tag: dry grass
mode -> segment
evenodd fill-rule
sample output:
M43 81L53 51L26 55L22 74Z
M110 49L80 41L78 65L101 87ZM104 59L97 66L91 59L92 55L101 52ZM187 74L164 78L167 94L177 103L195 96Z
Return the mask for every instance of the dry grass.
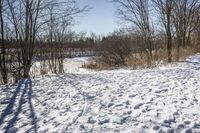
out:
M126 60L125 64L129 67L133 69L151 68L155 67L160 64L167 64L167 50L165 49L160 49L156 51L153 51L153 55L152 60L153 61L149 62L149 59L146 53L139 53L135 54L128 58L126 58ZM112 69L112 66L109 65L105 63L100 62L98 59L92 59L94 60L88 63L89 64L84 64L82 67L84 68L96 70L105 70ZM193 55L199 52L200 52L200 46L196 45L197 46L183 48L182 46L180 49L179 61L181 61L185 59L189 56ZM177 62L177 51L175 47L172 51L172 58L174 62Z
M92 62L86 63L82 65L82 69L83 68L94 70L100 71L101 70L106 70L111 69L111 66L107 65L109 64L101 63L97 63L93 61Z
M47 74L50 70L47 69L49 68L41 68L40 70L40 74L43 75Z
M139 53L141 54L134 55L126 59L126 65L132 68L132 69L147 68L148 67L147 56L143 53Z
M190 47L184 48L180 48L180 60L184 60L189 56L193 55L199 52L200 52L200 48L198 46L196 47ZM176 61L177 61L175 57L176 57L176 51L174 50L172 50L172 53L174 58L172 58Z
M3 79L0 73L0 85L3 84Z
M94 62L89 62L91 63L86 63L82 65L82 68L93 69L97 69L97 71L100 67L99 64L98 64Z

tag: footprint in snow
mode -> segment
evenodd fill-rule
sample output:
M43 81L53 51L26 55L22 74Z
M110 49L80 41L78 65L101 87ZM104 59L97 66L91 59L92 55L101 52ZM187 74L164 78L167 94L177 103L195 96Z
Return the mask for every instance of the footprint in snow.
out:
M93 118L93 117L89 117L88 119L88 123L93 124L94 124L98 121Z
M108 106L109 109L111 107L115 104L113 103L109 103Z
M101 125L105 124L110 122L110 119L101 119L103 120L99 120L98 124Z
M162 121L165 123L172 124L170 123L174 122L176 121L174 119L169 119Z
M123 95L124 94L119 94L118 97L122 97Z
M122 118L121 121L121 125L127 122L128 121L130 121L131 117L132 116L126 116Z
M86 99L90 100L94 100L96 96L95 94L89 94L85 96L88 98Z
M200 129L200 123L195 123L193 126L193 128L195 128Z
M134 108L135 110L140 108L143 104L144 103L140 103L136 105L135 106Z
M188 129L184 132L187 133L193 133L192 130L193 129Z
M192 123L189 121L184 121L184 124L189 125Z
M168 89L164 89L160 90L156 90L155 93L162 93L163 92L164 93L168 91Z
M184 129L185 127L185 125L183 124L179 124L177 128L178 129Z
M153 130L157 131L158 130L160 129L160 126L153 126Z
M130 97L128 98L132 98L137 96L137 94L133 94L128 96Z

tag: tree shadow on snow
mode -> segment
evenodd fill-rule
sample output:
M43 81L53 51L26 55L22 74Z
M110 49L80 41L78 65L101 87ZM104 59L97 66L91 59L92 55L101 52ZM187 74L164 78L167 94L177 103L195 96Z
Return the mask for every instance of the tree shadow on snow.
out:
M8 101L7 104L7 105L0 116L0 127L5 124L4 128L4 132L7 133L13 132L17 132L18 130L15 126L18 122L19 118L19 114L28 112L28 118L30 121L30 123L27 122L27 125L31 125L31 128L27 131L25 132L29 132L31 131L36 133L37 131L37 123L36 119L37 119L35 114L32 102L32 82L30 78L22 80L18 83L18 85L15 91ZM8 117L11 115L13 116L8 120L5 121L6 117ZM25 105L28 104L28 110L25 109L27 108L22 107ZM14 106L18 106L14 108ZM25 114L22 115L25 116ZM25 124L24 126L26 126Z

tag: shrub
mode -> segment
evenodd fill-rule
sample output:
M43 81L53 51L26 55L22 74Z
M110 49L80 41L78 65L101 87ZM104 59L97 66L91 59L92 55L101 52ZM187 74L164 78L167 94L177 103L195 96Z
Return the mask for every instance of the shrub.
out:
M103 63L107 64L111 66L115 66L126 65L126 60L132 53L132 49L129 37L123 36L118 36L114 35L103 39L102 44L103 49L101 50L103 51L100 56L99 61Z

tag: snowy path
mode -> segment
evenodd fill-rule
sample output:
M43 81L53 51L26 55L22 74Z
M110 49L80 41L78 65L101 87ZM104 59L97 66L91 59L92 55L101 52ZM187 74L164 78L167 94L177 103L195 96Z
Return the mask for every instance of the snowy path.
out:
M157 68L150 70L138 70L134 71L126 70L120 70L96 72L84 71L85 72L68 73L61 75L48 75L32 80L28 79L21 81L18 87L13 86L9 88L0 85L0 132L17 132L22 133L24 132L53 133L74 132L72 133L85 132L104 133L108 132L138 133L174 133L190 133L195 132L200 133L200 54L187 60L187 62L169 66Z

